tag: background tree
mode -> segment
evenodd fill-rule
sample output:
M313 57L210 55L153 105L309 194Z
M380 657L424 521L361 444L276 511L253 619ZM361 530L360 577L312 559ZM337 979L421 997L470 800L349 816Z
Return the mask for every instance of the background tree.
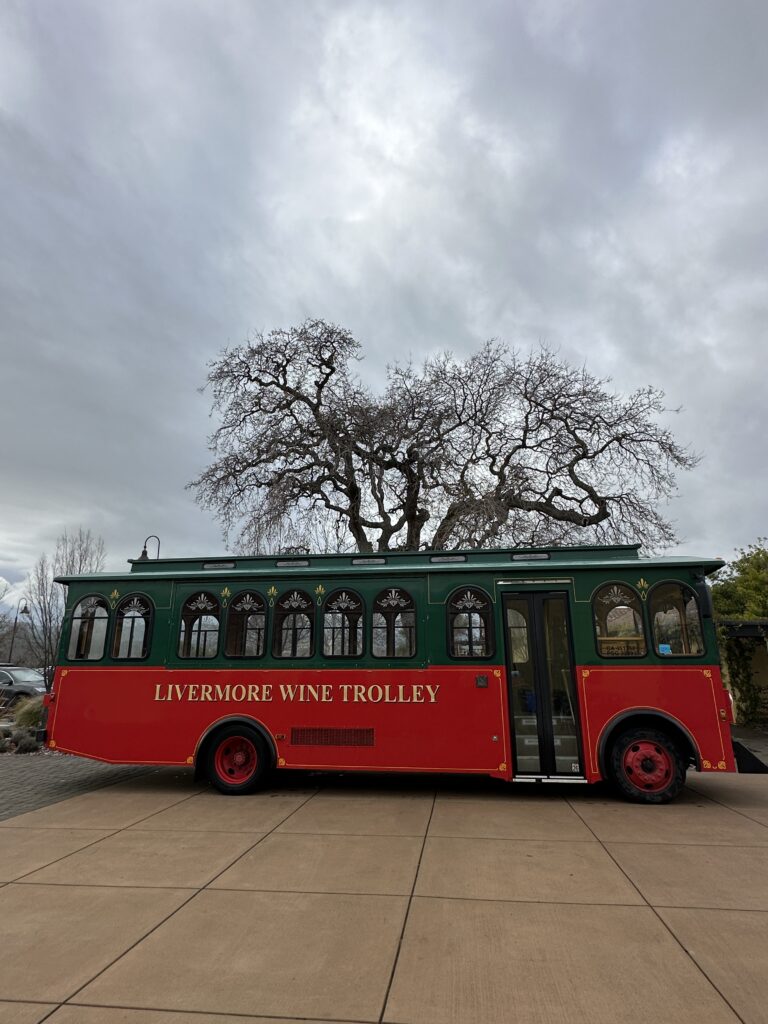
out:
M674 542L674 530L658 509L675 489L675 472L696 465L697 457L679 445L658 419L665 411L662 392L645 386L624 397L610 391L607 381L573 367L545 348L524 357L499 342L490 342L464 361L445 353L426 360L422 366L393 364L380 394L363 385L354 371L361 347L348 331L320 320L310 320L298 327L257 336L254 341L223 352L209 367L208 382L221 423L208 442L215 459L193 484L200 504L218 514L227 534L235 533L240 550L273 551L281 541L316 549L318 534L359 551L542 544L572 541L618 542L637 541L653 548Z
M10 608L3 604L9 589L4 580L0 584L0 656L5 657L10 644L10 635L12 627L11 619L12 615Z
M80 527L75 534L69 534L66 530L57 540L55 553L51 556L43 552L30 573L25 594L30 609L29 628L30 641L36 666L48 669L55 663L64 615L66 596L64 588L54 582L54 577L101 571L104 567L106 554L103 539Z
M717 616L723 618L751 620L763 618L768 619L768 538L758 538L756 542L738 551L738 557L719 571L712 587L713 602Z
M758 647L768 642L768 538L758 538L757 542L739 550L738 556L718 573L712 587L713 601L716 617L721 620L749 621L764 620L764 625L756 630L763 636L728 636L722 625L719 631L721 650L732 689L736 698L740 721L748 722L755 721L760 717L764 689L759 684L753 672L753 658Z

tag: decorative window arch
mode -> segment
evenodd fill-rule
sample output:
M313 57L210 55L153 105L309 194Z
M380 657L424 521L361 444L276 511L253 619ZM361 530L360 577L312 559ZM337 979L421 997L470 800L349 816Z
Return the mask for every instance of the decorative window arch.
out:
M312 656L314 647L314 633L315 605L310 596L302 590L294 589L284 594L277 602L273 625L273 655L277 658L308 658Z
M666 582L656 585L650 592L648 601L652 632L656 653L663 657L676 656L701 656L704 652L704 643L700 611L696 593L690 586L676 582Z
M400 588L390 588L379 593L373 604L372 627L372 655L378 658L406 658L414 656L416 652L416 617L415 604L411 594Z
M152 620L152 605L148 598L135 594L126 596L118 605L115 616L115 625L112 643L112 657L117 660L130 659L143 659L148 655Z
M181 618L178 649L179 658L211 659L217 655L218 647L220 616L220 607L217 598L208 592L200 592L189 597L183 605Z
M98 660L103 657L109 620L109 609L106 599L98 595L89 595L81 600L75 607L72 614L68 654L68 660Z
M639 596L633 588L624 583L612 582L601 587L593 594L592 601L593 618L598 652L604 658L623 658L644 657L647 653L647 643L645 634L642 604Z
M493 626L492 604L488 595L481 589L474 587L465 587L453 592L448 601L448 642L450 656L457 658L487 658L493 653Z
M353 657L362 655L364 646L363 633L364 609L362 599L354 591L343 589L333 592L325 602L323 610L323 654L327 657Z
M266 604L264 598L255 591L242 591L229 604L225 648L225 654L229 657L247 657L254 658L263 656L265 649L266 617Z

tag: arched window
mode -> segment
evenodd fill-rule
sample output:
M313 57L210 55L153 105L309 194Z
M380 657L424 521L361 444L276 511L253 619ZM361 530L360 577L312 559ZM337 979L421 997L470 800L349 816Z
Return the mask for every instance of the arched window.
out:
M484 658L490 656L493 650L492 633L492 606L489 596L477 588L465 588L454 593L448 601L448 639L450 656L458 658Z
M106 600L99 596L91 595L80 601L75 608L72 615L68 656L69 660L99 660L104 654L109 612Z
M180 658L215 658L218 649L219 621L220 616L218 600L210 593L202 592L189 598L183 605L180 628L178 654Z
M261 657L265 650L266 605L264 600L257 592L247 591L237 595L229 605L225 650L226 655L230 657Z
M117 659L143 659L148 653L151 607L149 600L143 596L131 595L122 600L117 607L115 629L112 646L112 658Z
M280 598L276 605L273 629L273 655L277 658L310 658L313 652L313 633L315 609L313 601L304 591L292 590Z
M380 593L374 601L372 621L372 653L375 658L403 658L412 657L416 650L416 634L415 605L412 597L404 590L397 588L391 588Z
M350 657L362 655L363 650L363 602L356 593L346 590L340 590L331 594L324 605L323 626L323 654L327 657Z
M703 635L697 598L693 589L685 585L673 582L660 584L652 589L648 601L655 649L660 656L673 656L678 655L698 656L704 653Z
M593 596L592 605L598 652L602 657L624 658L641 657L647 655L647 645L644 631L642 606L638 595L631 587L618 583L610 583L597 590Z

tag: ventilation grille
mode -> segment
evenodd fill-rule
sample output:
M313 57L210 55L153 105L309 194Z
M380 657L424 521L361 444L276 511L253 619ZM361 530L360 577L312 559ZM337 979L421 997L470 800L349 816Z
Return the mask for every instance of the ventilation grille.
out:
M291 733L291 744L296 745L333 746L351 746L370 747L374 745L374 728L292 728Z

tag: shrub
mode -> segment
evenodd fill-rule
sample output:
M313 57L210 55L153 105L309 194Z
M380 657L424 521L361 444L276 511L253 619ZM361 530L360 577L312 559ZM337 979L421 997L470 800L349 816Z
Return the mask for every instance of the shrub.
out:
M16 743L15 753L19 754L35 752L40 749L39 745L33 737L29 735L25 735Z
M21 728L34 729L38 728L41 722L43 710L43 704L42 697L30 698L19 701L15 709L15 721L17 726Z

